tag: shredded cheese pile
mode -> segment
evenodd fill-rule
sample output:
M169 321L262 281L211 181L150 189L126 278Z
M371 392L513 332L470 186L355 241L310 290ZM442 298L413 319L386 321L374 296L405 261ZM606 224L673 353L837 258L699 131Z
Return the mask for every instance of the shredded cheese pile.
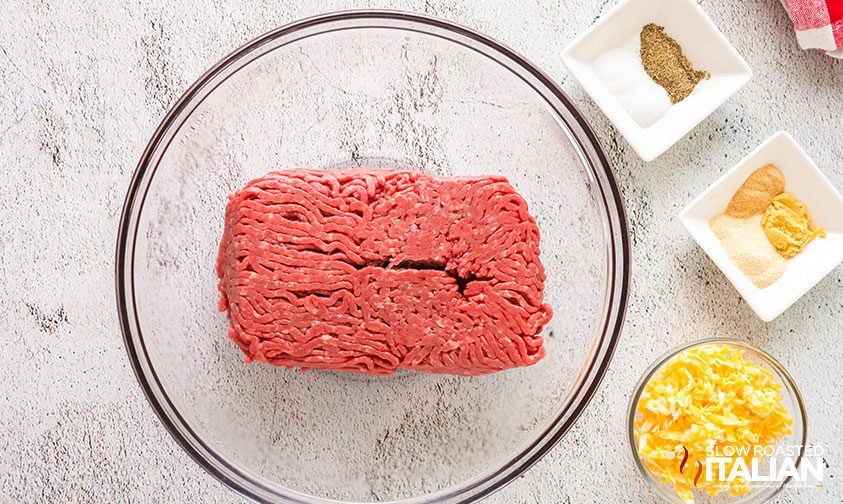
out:
M749 466L754 458L763 458L763 447L770 446L790 434L793 421L782 403L781 387L770 371L745 359L742 350L722 344L706 344L681 352L666 362L645 386L636 408L635 431L640 459L651 473L675 488L680 498L687 503L694 503L693 492L695 487L712 495L727 491L732 495L741 495L750 492L749 484L739 477L731 481L719 481L717 469L706 474L706 457L710 455L722 457L734 450L747 456L735 455L731 462L726 464L727 480L735 460L741 458Z

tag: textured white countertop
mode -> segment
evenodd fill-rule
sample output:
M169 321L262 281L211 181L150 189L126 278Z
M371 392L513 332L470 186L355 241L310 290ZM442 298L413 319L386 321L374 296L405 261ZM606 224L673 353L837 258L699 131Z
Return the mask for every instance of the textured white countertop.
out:
M0 314L4 352L0 352L0 502L241 502L240 498L205 473L170 439L146 402L128 364L116 316L112 271L117 224L125 190L142 150L163 115L188 85L222 56L258 34L301 17L345 8L380 7L420 11L444 17L487 33L518 50L560 82L593 125L618 174L627 203L633 237L633 286L625 331L609 372L582 419L545 459L487 502L656 502L643 480L636 474L626 442L623 418L629 395L642 371L670 346L709 336L741 337L771 352L790 370L804 394L809 410L809 440L826 448L825 487L789 488L777 498L779 502L842 502L843 347L838 343L843 325L843 268L838 268L774 323L762 324L684 231L675 217L681 208L750 150L779 129L789 130L839 189L843 188L843 62L798 50L784 11L776 0L704 1L699 2L755 71L754 80L666 154L645 166L565 71L558 55L563 47L609 9L614 1L561 0L524 2L427 0L419 1L164 2L159 0L100 5L67 0L6 2L0 6Z

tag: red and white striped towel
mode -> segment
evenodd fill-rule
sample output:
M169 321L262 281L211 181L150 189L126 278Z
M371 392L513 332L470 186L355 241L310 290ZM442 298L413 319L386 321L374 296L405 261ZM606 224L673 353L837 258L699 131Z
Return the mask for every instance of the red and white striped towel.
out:
M843 58L843 0L783 0L793 22L800 47L804 49L819 49L834 57Z

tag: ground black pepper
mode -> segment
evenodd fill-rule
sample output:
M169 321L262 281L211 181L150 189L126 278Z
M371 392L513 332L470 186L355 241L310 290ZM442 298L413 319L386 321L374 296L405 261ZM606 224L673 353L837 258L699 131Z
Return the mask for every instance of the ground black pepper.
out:
M640 35L640 53L643 65L646 71L652 79L666 90L672 103L677 103L688 97L700 81L710 77L709 72L696 70L685 55L680 45L671 37L665 33L664 27L651 23L643 28Z

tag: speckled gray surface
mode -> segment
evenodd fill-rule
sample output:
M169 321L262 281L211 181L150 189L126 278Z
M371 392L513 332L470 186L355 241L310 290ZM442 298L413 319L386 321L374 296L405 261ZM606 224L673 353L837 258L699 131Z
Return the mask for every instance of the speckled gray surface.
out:
M238 502L242 500L202 472L171 440L145 402L128 365L118 328L113 297L113 253L117 222L124 192L144 145L166 110L189 84L220 57L257 34L302 16L349 7L392 7L437 14L483 31L522 52L560 82L592 123L618 173L629 210L634 243L633 288L626 328L615 358L601 388L579 423L543 461L487 502L654 502L654 498L633 468L622 420L629 394L642 370L668 347L707 336L733 336L755 343L779 358L801 386L809 411L810 440L826 448L826 486L788 489L777 499L782 502L841 502L841 419L843 351L837 343L843 319L843 267L834 271L785 314L771 324L762 324L681 228L675 216L684 205L756 145L780 128L791 132L838 188L843 188L840 92L843 88L843 63L798 50L784 12L775 0L703 2L703 6L756 72L751 83L660 159L644 165L562 68L558 52L614 3L577 0L550 2L309 2L267 3L142 2L97 6L68 1L3 3L0 23L0 154L3 164L0 209L0 316L5 351L0 354L0 379L5 406L0 411L0 501L163 502Z

